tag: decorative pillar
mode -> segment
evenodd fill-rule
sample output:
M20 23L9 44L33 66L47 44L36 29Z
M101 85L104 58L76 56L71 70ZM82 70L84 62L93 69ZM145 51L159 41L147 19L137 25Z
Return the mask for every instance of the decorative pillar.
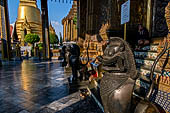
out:
M5 14L6 26L6 30L7 36L6 34L7 46L7 55L9 61L11 57L11 41L10 28L9 16L8 11L8 0L6 0L4 1L5 9Z
M67 39L67 20L65 20L65 42Z
M69 22L68 17L66 23L67 21L67 42L69 39Z
M73 41L76 41L74 42L78 41L77 33L78 31L76 24L73 24Z
M1 10L0 14L1 12L0 16L1 15L0 19L1 17L1 27L0 25L1 29L1 40L2 44L1 42L2 52L2 58L3 60L7 59L10 60L11 56L11 44L10 29L9 19L8 8L8 0L0 0L0 9L1 7L0 12Z
M48 7L47 0L41 0L41 7L42 15L41 13L42 17L42 32L43 46L43 58L46 59L50 59L51 58L50 53L50 44L49 33L49 29L48 14Z
M77 0L77 38L81 37L80 36L80 0Z
M73 41L73 20L70 20L70 40Z
M151 23L152 17L151 19L152 15L152 7L153 9L152 4L152 0L148 0L147 3L147 18L146 27L148 30L151 36Z
M65 42L66 34L66 21L64 19L63 26L63 42Z
M75 35L75 25L73 21L73 27L72 25L73 33L73 41L77 41L75 39L76 36Z
M78 30L76 25L74 25L74 31L75 29L74 34L75 34L74 37L75 37L74 40L77 41L78 41L78 36L77 38L78 32Z
M6 50L7 46L6 48L6 39L5 41L6 35L5 22L5 18L4 9L5 11L4 6L4 0L0 0L0 9L1 7L0 12L0 25L1 39L1 43L2 55L2 59L3 59L7 58L7 54L5 50Z
M87 27L86 25L87 31L87 33L92 35L96 33L96 26L97 28L96 23L97 23L96 16L97 18L96 13L97 13L96 10L98 10L94 8L94 5L98 4L97 3L97 1L95 0L87 0L87 10L88 8L87 13L87 25L86 23Z
M70 20L68 20L68 38L69 42L71 37L69 36L71 35L70 32Z

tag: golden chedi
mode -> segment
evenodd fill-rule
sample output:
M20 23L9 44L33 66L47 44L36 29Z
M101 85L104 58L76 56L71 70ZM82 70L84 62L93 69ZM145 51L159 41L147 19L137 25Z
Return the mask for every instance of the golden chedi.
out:
M41 42L42 40L42 24L41 20L40 11L37 6L37 1L35 0L20 0L19 6L18 9L18 15L16 23L16 27L18 38L22 46L24 46L25 42L24 44L24 39L27 34L32 33L38 34L40 37Z
M54 28L51 23L50 21L49 30L51 34L55 34L56 35L55 29Z

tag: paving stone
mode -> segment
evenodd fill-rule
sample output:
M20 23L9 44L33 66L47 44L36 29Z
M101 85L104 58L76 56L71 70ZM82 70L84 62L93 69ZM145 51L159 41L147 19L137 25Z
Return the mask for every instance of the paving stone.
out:
M31 113L25 110L18 112L21 113Z
M11 65L1 67L0 70L0 113L54 113L58 110L59 112L72 113L72 111L76 111L75 108L76 110L76 105L82 102L78 96L79 95L78 93L68 96L69 94L68 79L68 75L70 75L70 73L65 73L64 70L57 61L47 62L42 62L22 61L24 62L14 65L9 66ZM77 110L80 109L79 105L78 107L77 105ZM95 113L99 113L101 112L97 112Z

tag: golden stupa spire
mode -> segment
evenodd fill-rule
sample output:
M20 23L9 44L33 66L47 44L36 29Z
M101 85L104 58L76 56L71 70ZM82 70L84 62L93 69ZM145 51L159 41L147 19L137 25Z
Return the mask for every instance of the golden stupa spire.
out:
M24 34L24 31L26 27L27 33L34 33L39 35L42 40L42 27L41 16L39 8L37 6L37 0L18 0L20 1L18 9L18 13L16 25L17 33L19 41L21 41L21 45L24 45L25 42L23 41L25 37L23 34Z
M20 5L24 5L29 6L37 7L37 0L20 0Z

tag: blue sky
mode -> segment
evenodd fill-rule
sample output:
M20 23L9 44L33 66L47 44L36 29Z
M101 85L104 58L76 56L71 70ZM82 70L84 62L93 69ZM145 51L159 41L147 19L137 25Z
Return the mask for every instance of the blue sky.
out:
M48 0L48 7L49 13L48 11L49 15L49 21L51 21L53 27L54 27L57 34L58 36L59 32L63 33L63 29L61 21L68 13L71 7L72 7L72 2L70 5L70 2L66 3L62 3L62 0L60 0L60 2L59 4L59 0L56 0L56 3L55 0ZM15 22L17 18L17 11L19 4L19 0L8 0L9 15L10 21L11 24ZM41 9L41 5L40 0L37 0L37 4L39 9Z

